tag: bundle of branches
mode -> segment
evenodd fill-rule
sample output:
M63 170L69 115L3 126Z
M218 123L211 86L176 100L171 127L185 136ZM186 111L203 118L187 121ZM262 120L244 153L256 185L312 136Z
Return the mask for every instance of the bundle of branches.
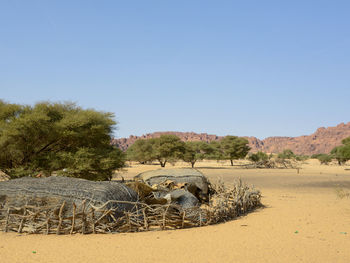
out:
M235 181L233 185L229 187L224 183L220 181L216 184L212 185L215 194L211 196L210 200L209 205L205 207L210 220L209 223L213 224L229 220L246 213L260 206L261 206L261 192L253 187L243 183L241 179Z
M215 193L211 197L209 203L200 207L184 208L176 204L155 204L149 205L141 201L136 202L126 201L109 200L100 206L95 206L87 201L77 204L68 204L65 199L62 203L42 205L38 202L37 204L23 205L19 207L8 205L6 201L0 202L0 229L6 232L13 231L21 233L64 234L83 233L81 234L96 233L134 232L154 230L163 230L184 228L208 225L232 219L261 205L260 200L261 196L260 192L238 180L232 187L228 187L224 184L220 183L214 186ZM127 204L133 206L133 209L119 211L120 204ZM116 214L121 215L116 218Z
M6 174L1 171L0 172L0 181L6 181L10 179L10 177Z

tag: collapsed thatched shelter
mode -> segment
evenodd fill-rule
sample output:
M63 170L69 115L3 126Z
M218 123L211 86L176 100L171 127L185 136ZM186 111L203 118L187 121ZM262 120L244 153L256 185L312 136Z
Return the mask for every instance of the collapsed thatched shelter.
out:
M209 182L205 176L199 171L195 169L189 168L178 168L174 169L161 169L150 171L145 172L140 174L135 177L136 180L141 180L150 186L160 189L163 186L167 187L169 185L164 185L167 184L172 183L173 185L180 186L195 195L198 199L202 199L206 200L209 193Z
M148 203L143 199L139 200L139 196L136 192L125 185L117 182L92 182L80 179L57 177L50 177L41 179L29 178L16 179L6 182L0 182L0 230L32 233L55 234L132 232L154 230L174 229L207 225L213 224L234 218L260 205L261 193L238 180L232 187L227 187L223 184L212 185L213 194L208 202L202 203L186 189L174 189L170 191L170 202L164 203ZM182 172L188 176L188 171Z
M61 204L65 201L66 210L71 207L73 203L78 206L85 202L86 210L93 206L100 206L111 200L136 202L139 199L137 193L123 184L115 182L109 182L105 181L101 182L89 181L84 179L80 179L68 177L61 177L51 176L53 177L39 178L25 177L4 182L0 182L0 203L4 203L5 207L10 206L20 207L24 205L53 205ZM134 206L127 203L109 203L107 208L116 208L119 212L132 210Z

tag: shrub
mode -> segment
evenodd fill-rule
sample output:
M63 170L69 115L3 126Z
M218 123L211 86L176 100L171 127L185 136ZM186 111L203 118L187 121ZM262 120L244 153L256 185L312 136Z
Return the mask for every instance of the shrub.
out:
M90 109L85 110L72 103L52 103L46 102L38 103L33 106L11 104L0 101L0 169L11 177L33 176L40 173L50 174L57 171L65 175L95 180L102 180L111 179L114 170L124 166L124 154L118 149L110 145L111 134L116 124L113 113L100 112Z

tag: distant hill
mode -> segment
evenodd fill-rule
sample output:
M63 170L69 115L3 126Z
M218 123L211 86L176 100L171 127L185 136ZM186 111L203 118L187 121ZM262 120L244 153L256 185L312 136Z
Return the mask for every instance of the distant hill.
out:
M261 151L269 153L277 153L282 151L285 149L291 149L294 153L299 154L311 155L318 153L328 153L336 146L341 145L341 140L350 136L350 121L346 124L342 123L334 127L322 127L317 129L316 132L310 135L295 137L269 137L263 140L261 140L255 137L244 137L248 139L252 152ZM222 137L205 133L183 132L157 132L148 134L140 136L130 136L129 138L113 139L112 144L117 146L123 150L125 150L138 139L156 138L163 134L173 134L178 136L184 141L203 141L208 142L221 139Z

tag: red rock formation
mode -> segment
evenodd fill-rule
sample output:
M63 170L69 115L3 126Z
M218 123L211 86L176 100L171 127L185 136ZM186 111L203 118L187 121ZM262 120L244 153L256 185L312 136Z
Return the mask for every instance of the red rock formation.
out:
M125 150L137 140L140 139L146 139L155 138L159 137L164 134L170 134L178 136L181 140L186 141L202 141L209 142L215 140L219 140L217 139L221 138L215 135L209 135L205 133L198 134L193 132L157 132L153 133L147 134L140 136L136 136L132 135L128 138L114 139L112 140L112 144L115 145L120 148L120 149Z
M336 146L341 144L342 139L350 137L350 122L346 124L342 123L336 126L337 127L320 128L314 133L308 136L290 137L269 137L263 140L260 140L255 137L244 137L248 139L252 152L261 151L272 153L276 153L281 152L285 149L291 149L294 153L299 154L311 155L318 153L328 153ZM112 144L116 145L124 151L138 139L143 139L156 138L163 134L173 134L179 137L184 141L204 141L209 142L223 138L215 135L209 135L205 133L198 134L193 132L157 132L140 136L130 136L129 138L113 139Z
M304 154L308 155L320 153L329 153L335 146L341 145L341 141L345 138L350 137L350 122L346 124L342 123L334 127L329 127L327 128L323 127L319 128L316 132L308 136L290 137L269 137L263 140L263 144L261 148L254 149L256 150L262 150L260 151L275 153L283 151L285 149L291 149L295 153L300 154Z

